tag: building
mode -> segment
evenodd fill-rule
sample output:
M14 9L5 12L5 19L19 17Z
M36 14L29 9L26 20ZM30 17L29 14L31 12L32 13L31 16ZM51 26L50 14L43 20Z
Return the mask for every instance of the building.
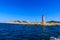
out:
M45 21L44 20L45 16L44 18L44 14L42 14L42 23L40 24L45 25Z

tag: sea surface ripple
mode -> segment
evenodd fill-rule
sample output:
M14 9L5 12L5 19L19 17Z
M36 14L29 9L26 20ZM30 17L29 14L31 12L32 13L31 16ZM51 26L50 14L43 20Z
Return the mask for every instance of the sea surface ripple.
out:
M44 26L38 26L28 25L24 25L20 24L22 25L16 24L12 24L0 23L0 40L50 40L48 39L52 36L56 37L60 36L60 26L46 26L42 27Z

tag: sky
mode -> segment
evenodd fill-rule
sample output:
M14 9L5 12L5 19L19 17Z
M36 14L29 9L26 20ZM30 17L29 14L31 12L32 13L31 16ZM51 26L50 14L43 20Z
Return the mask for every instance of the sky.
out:
M60 21L60 0L0 0L0 22L8 22L18 20L26 21L35 22L41 22L41 17L43 13L45 17L45 21L55 20L56 21Z

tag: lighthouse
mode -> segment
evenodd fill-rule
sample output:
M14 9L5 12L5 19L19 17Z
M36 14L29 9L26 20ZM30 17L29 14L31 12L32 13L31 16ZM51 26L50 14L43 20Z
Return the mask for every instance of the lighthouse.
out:
M45 25L44 18L44 14L42 14L42 25Z

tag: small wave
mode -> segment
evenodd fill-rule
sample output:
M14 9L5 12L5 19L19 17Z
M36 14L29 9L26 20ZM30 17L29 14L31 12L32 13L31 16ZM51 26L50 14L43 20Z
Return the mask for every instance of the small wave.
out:
M50 37L50 40L60 40L60 36L56 37Z

